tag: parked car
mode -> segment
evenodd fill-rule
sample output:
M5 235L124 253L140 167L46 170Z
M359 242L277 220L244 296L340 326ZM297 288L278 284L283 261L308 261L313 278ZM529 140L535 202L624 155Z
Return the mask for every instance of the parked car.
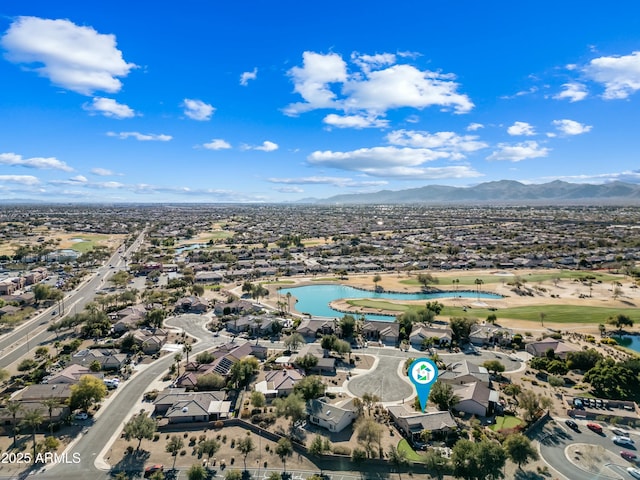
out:
M144 475L145 478L149 477L154 473L159 472L163 472L164 468L165 467L161 464L154 464L156 465L152 465L145 468Z
M621 451L620 454L623 459L630 461L636 461L638 457L637 456L635 453L628 451Z
M628 469L627 467L627 472L633 477L637 479L640 479L640 470L636 468L630 467Z
M633 446L634 445L634 441L628 437L622 436L615 436L611 438L613 442L619 445Z
M587 428L588 428L594 432L600 434L601 434L603 430L601 425L593 423L587 423Z
M75 419L78 420L87 420L88 418L88 414L85 412L79 412L75 414Z
M573 430L575 431L579 431L579 427L577 423L575 421L568 419L565 422L565 424Z
M624 436L628 436L627 432L619 428L612 428L611 430L615 435Z

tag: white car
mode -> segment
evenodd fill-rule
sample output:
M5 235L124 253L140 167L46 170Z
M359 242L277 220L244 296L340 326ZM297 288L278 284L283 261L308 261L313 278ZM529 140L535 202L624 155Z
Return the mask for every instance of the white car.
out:
M630 467L628 467L627 470L628 473L633 477L637 479L640 479L640 470L636 468Z
M619 445L634 445L634 441L628 437L622 436L615 436L611 438L613 442Z
M88 414L85 412L80 412L74 415L77 420L87 420L88 418Z

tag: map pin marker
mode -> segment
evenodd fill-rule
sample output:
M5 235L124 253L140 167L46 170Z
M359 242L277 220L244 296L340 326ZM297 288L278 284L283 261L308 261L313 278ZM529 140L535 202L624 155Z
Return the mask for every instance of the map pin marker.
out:
M422 412L424 412L431 388L433 384L438 379L438 369L436 364L430 358L420 358L411 363L408 372L409 378L414 385L415 386L420 403Z

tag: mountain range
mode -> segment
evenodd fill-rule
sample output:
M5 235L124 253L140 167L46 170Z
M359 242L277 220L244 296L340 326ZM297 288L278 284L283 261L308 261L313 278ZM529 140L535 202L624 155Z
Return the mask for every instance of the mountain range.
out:
M461 205L476 204L489 205L493 204L504 205L640 205L640 185L622 182L613 182L602 184L581 184L557 181L541 184L524 184L517 181L503 180L483 183L470 187L458 187L434 185L396 191L384 190L372 193L346 194L338 195L323 199L303 199L298 203L333 204L457 204Z

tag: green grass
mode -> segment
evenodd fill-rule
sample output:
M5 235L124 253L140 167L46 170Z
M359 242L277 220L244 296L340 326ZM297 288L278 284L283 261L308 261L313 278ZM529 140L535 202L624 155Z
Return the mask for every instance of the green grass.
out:
M76 238L84 240L81 242L76 242L72 244L70 248L81 253L85 253L93 250L97 243L106 241L110 238L105 235L76 235L72 238Z
M444 286L448 287L453 286L457 287L460 286L476 288L476 279L482 280L483 284L508 283L518 277L527 284L537 283L547 281L551 281L555 278L566 280L569 279L585 280L589 278L596 282L608 282L616 280L620 280L620 276L616 276L599 272L561 271L556 272L542 273L534 273L514 276L487 274L489 275L466 275L441 277L435 276L439 283L432 285L437 288ZM411 286L419 286L422 284L418 281L417 277L400 280L399 283ZM460 280L457 285L453 283L453 280Z
M402 439L398 444L397 449L398 451L402 451L406 452L406 456L407 460L414 462L425 462L425 456L415 452L406 439Z
M490 426L490 430L497 431L504 429L512 429L523 423L521 420L516 417L512 416L499 416L495 418L496 423Z
M621 314L627 315L636 323L640 323L640 309L634 308L622 308L569 305L539 305L504 308L500 308L496 311L492 311L485 308L469 308L465 311L462 307L444 306L440 316L449 317L475 317L483 320L490 314L496 314L498 324L501 319L509 319L530 321L540 323L540 313L545 313L544 321L551 323L575 323L596 324L605 323L609 317ZM401 313L411 310L416 310L424 307L420 305L397 304L373 299L348 300L350 306L386 310Z
M323 277L319 278L313 278L312 281L317 282L335 281L339 281L340 279L336 277Z

